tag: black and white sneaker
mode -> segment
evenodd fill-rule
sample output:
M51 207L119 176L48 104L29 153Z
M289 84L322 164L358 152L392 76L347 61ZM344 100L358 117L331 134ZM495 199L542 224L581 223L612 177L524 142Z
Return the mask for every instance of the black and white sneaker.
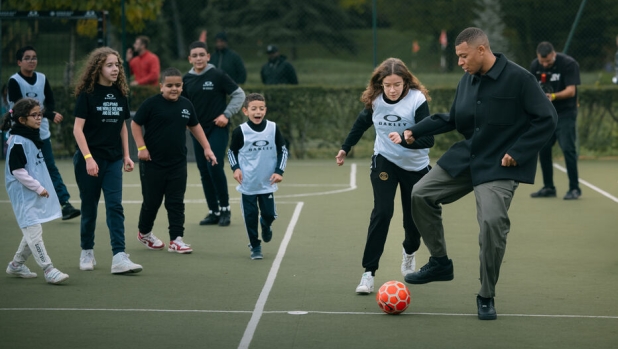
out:
M219 223L220 217L220 212L214 212L210 211L208 215L202 220L199 223L199 225L215 225Z
M80 210L75 208L68 202L67 202L62 205L62 220L68 220L77 217L81 215L81 211Z

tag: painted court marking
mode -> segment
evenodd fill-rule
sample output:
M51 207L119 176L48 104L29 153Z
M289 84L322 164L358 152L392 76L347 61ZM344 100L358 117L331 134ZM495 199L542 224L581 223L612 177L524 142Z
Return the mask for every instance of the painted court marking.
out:
M71 311L79 312L80 311L105 312L138 312L187 313L215 313L238 314L244 314L255 313L255 311L245 310L234 311L232 310L209 310L187 309L123 309L91 308L0 308L0 311ZM500 313L498 317L547 318L562 319L566 318L585 319L605 319L618 320L618 316L577 315L571 314L504 314ZM345 312L323 311L306 311L294 310L292 311L262 311L260 315L267 314L287 314L296 316L316 314L319 315L369 315L390 316L382 312ZM438 313L416 312L405 312L397 316L465 316L476 317L478 314L470 313Z
M604 196L617 203L618 203L618 198L617 198L606 192L586 181L580 178L578 178L579 182L599 193ZM565 173L567 172L566 168L565 168L560 165L554 162L553 166L559 170Z
M286 198L292 198L327 195L337 194L350 191L357 189L356 179L357 171L357 163L352 163L350 167L349 184L327 184L323 185L319 184L296 184L284 185L282 186L301 187L337 187L346 186L346 188L334 190L318 192L283 195L277 195L275 199ZM184 204L199 204L206 203L205 199L185 199ZM123 200L121 204L142 204L143 200ZM141 187L141 184L126 184L122 187ZM201 184L188 184L187 187L201 187ZM230 202L239 202L240 198L230 198ZM0 200L0 203L10 203L10 200ZM98 204L103 206L104 200L102 197ZM75 204L80 203L80 200L71 200ZM69 186L77 186L74 184L66 184ZM229 185L232 186L236 185Z
M271 268L264 286L261 292L250 320L241 340L238 348L248 348L256 330L258 324L264 312L264 308L277 275L280 266L290 240L304 204L303 202L299 202L296 207L283 239Z

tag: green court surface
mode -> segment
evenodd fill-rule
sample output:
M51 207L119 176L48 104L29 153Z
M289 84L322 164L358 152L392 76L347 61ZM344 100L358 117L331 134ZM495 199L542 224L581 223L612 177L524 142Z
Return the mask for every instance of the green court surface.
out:
M406 312L397 316L382 314L375 301L375 294L361 297L354 292L362 274L361 259L373 202L368 159L349 159L343 167L337 167L334 160L290 161L276 197L278 218L273 227L274 239L263 246L264 260L252 262L233 178L226 163L232 204L232 224L228 227L205 227L197 225L207 211L195 163L190 163L186 203L185 239L195 250L189 256L149 250L135 240L142 193L137 172L124 174L124 200L127 254L145 270L135 275L111 275L110 268L112 258L103 204L99 206L95 252L97 265L94 271L79 271L79 218L67 221L57 220L43 225L45 243L55 266L71 276L64 285L47 285L38 266L30 259L26 264L40 275L34 279L22 279L3 274L0 278L0 348L458 348L618 348L618 160L583 160L579 162L583 196L574 202L561 200L567 189L567 177L559 168L565 165L558 160L554 176L559 195L550 199L531 199L528 194L541 188L539 170L536 185L520 185L510 210L512 227L497 289L496 306L499 315L496 321L477 320L475 298L478 288L478 233L474 197L470 195L453 204L443 206L446 239L455 270L454 281L408 286L414 299ZM404 280L399 271L403 233L399 198L389 237L376 278L376 289L387 280ZM5 190L0 190L1 268L10 261L22 237ZM79 196L69 159L57 162L72 195L72 203L79 207ZM167 242L167 216L162 206L153 232ZM426 263L429 254L423 245L417 254L417 268Z

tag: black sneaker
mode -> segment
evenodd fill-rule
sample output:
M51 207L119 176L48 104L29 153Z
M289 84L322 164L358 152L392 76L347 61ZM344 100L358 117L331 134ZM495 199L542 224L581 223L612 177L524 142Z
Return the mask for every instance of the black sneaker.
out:
M272 230L270 226L266 226L264 221L261 217L260 219L260 223L262 228L262 240L266 243L268 243L272 238Z
M494 305L494 298L485 298L477 295L478 318L481 320L493 320L497 319L497 314Z
M574 189L567 192L563 199L566 200L573 200L578 199L581 195L581 191L577 189Z
M228 226L230 225L231 217L231 211L229 210L222 210L221 212L220 210L220 215L218 225L221 226Z
M199 225L214 225L219 223L220 218L219 213L214 213L210 212L204 219L199 222Z
M75 208L68 202L63 205L62 206L62 220L68 220L77 217L81 215L81 211Z
M530 194L531 197L533 198L552 197L556 197L556 192L555 188L545 187L543 187L543 188L536 192Z
M405 277L405 282L412 284L423 284L435 281L449 281L454 279L454 270L452 260L448 259L448 264L442 265L438 262L436 258L430 257L428 263L422 267L416 272L407 274Z

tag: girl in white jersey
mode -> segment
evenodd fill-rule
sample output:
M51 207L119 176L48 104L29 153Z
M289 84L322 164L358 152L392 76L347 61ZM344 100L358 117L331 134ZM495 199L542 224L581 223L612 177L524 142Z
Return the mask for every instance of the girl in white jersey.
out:
M43 143L39 133L42 117L42 112L38 101L30 98L26 98L18 101L9 112L5 115L2 127L3 132L10 129L10 136L8 142L7 159L5 169L5 184L18 224L22 231L23 237L14 258L7 266L7 274L13 275L24 278L33 278L38 275L30 271L28 267L24 264L30 255L34 254L34 258L37 263L44 271L45 279L48 283L59 284L70 277L54 268L45 248L42 237L42 228L41 224L61 217L61 209L48 171L41 150Z
M417 138L415 145L394 144L388 137L389 133L394 132L400 133L429 115L428 102L430 98L427 90L399 59L389 58L380 64L374 71L368 85L360 98L366 107L359 115L336 158L337 164L341 166L350 150L360 139L366 130L374 126L376 133L370 176L374 194L374 206L371 216L362 263L365 270L356 291L359 295L373 293L375 273L379 266L379 260L383 252L390 224L394 211L394 201L398 185L400 187L405 237L403 244L401 272L403 276L415 270L415 253L420 245L420 234L412 219L411 194L413 185L417 182L430 170L428 153L434 142L433 136Z

